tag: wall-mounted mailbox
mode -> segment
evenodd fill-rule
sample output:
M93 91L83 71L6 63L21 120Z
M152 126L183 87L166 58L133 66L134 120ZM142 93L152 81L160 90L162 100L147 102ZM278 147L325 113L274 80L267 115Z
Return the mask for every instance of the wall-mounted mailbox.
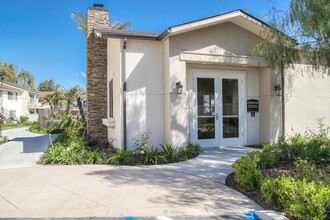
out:
M259 112L259 101L255 99L251 99L247 100L247 112Z

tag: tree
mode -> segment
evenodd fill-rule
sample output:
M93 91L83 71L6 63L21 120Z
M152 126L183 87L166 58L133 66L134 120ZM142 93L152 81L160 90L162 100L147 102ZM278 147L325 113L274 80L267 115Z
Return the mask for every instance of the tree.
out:
M329 44L330 30L329 22L330 18L330 4L328 0L291 0L289 12L281 12L274 10L271 21L269 22L271 26L267 30L262 33L265 37L265 39L260 41L253 50L253 54L256 56L261 56L265 58L271 68L277 69L281 75L282 97L281 95L282 118L282 137L285 137L285 96L286 86L284 72L285 68L292 66L297 63L302 62L309 63L316 67L321 65L330 66L330 48Z
M66 108L66 112L68 115L70 110L75 100L76 102L79 96L80 98L80 95L83 90L84 89L78 86L74 86L72 87L71 87L69 91L67 91L64 95L64 99Z
M60 85L56 86L55 91L51 94L48 95L44 97L41 101L43 105L48 104L50 106L51 114L51 115L55 115L58 111L61 106L62 108L63 98L62 91L60 91Z
M7 64L9 63L5 63L1 65L0 70L0 81L4 81L13 83L17 83L16 68L14 64L13 63Z
M35 79L33 75L29 72L23 69L18 75L17 78L17 82L18 84L30 89L33 90L35 89Z
M292 38L293 37L298 40L301 50L303 59L315 67L322 65L323 66L330 67L330 0L291 0L290 4L290 8L288 21L289 25L293 26Z
M56 86L60 86L59 85L55 85L55 84L54 80L50 79L52 80L45 80L40 83L38 87L38 90L41 91L54 91L56 90Z
M77 24L78 28L79 29L83 31L85 34L87 31L87 23L86 19L82 13L78 10L75 10L71 15L71 19ZM121 30L127 29L131 24L128 22L122 21L118 21L110 20L109 23L109 27L110 29Z

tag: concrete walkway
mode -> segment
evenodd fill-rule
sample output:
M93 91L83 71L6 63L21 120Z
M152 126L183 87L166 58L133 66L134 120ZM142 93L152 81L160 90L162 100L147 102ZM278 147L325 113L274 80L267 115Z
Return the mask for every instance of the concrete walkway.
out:
M25 128L11 130L6 134L13 140L4 147L0 145L0 164L2 168L15 166L24 168L0 170L0 217L25 217L34 218L41 217L45 218L62 217L90 217L163 216L172 217L162 219L205 219L216 217L213 219L245 219L244 212L254 210L263 210L257 204L238 192L219 183L224 182L226 175L233 171L231 164L234 160L246 153L246 148L218 148L204 150L198 158L185 162L165 165L132 167L95 165L89 166L48 166L26 167L24 166L35 166L35 162L48 144L48 135L38 135L29 133ZM3 156L4 152L8 156Z
M49 139L48 135L40 134L35 134L28 131L28 127L23 127L21 128L11 129L3 131L3 136L7 136L10 140L10 142L0 145L0 169L17 168L22 167L26 167L37 166L36 163L42 154L49 144ZM53 141L56 137L56 135L52 135Z
M204 149L198 157L191 160L186 161L178 163L169 164L153 166L156 168L164 169L183 173L201 177L213 180L220 183L225 184L226 177L231 173L234 172L232 165L233 162L240 157L246 155L247 151L254 151L257 149L242 147L222 147L218 148L212 148Z
M43 217L100 217L149 216L193 216L206 219L205 217L218 216L214 219L245 219L244 212L251 210L262 210L259 206L240 193L212 180L186 174L153 167L134 167L93 165L91 166L42 166L18 169L0 170L0 217L28 217L32 218Z

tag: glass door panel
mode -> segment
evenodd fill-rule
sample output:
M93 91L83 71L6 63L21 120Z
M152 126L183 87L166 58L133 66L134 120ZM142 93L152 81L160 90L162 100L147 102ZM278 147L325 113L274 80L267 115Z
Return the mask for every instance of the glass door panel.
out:
M197 111L198 135L198 139L216 139L215 112L215 78L197 78Z
M239 98L238 79L222 79L222 83L223 109L223 138L238 138L239 136Z

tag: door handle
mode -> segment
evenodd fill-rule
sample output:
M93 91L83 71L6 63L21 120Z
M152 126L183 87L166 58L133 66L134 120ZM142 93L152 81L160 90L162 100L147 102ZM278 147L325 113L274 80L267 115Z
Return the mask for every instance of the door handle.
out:
M218 120L218 113L216 113L216 117L215 115L216 120Z

